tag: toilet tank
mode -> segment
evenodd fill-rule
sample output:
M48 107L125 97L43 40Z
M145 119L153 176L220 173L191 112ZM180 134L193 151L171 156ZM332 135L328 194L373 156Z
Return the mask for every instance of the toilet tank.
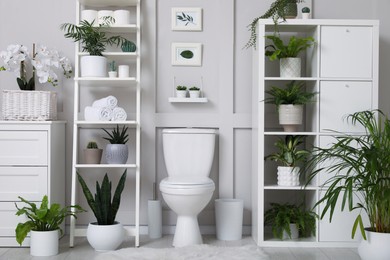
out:
M209 176L213 161L215 144L216 130L212 129L188 128L178 128L176 129L163 129L162 134L164 159L168 174L168 176L189 175L205 176L205 177Z

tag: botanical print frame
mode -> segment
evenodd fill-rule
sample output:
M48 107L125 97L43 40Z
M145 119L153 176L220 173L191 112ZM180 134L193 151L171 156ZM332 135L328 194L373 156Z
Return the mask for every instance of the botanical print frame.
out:
M172 65L177 66L201 66L202 62L202 44L200 43L172 43Z
M175 31L201 31L202 29L202 8L172 8L172 30Z

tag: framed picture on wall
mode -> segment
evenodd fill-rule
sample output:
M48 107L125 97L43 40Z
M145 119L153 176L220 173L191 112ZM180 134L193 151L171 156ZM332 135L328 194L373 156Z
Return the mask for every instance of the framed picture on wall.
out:
M175 31L202 31L202 8L172 8L172 30Z
M177 66L201 66L202 64L202 44L200 43L172 43L172 65Z

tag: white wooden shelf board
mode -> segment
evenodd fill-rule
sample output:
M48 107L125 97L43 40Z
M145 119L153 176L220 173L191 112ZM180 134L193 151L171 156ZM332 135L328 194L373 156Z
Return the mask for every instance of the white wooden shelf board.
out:
M274 136L278 136L293 135L297 135L312 136L316 136L317 134L317 132L291 132L275 131L271 131L269 132L264 132L264 135Z
M135 77L123 78L112 78L106 77L102 78L94 77L77 77L73 80L78 81L81 85L92 86L96 86L113 87L117 86L118 87L127 87L130 85L134 85L137 81Z
M80 0L80 3L83 5L97 7L106 7L108 6L119 7L136 6L137 4L140 0Z
M135 33L138 31L138 27L134 24L130 24L128 25L115 25L108 27L103 27L102 30L103 32L116 33Z
M79 127L82 128L96 128L109 127L113 127L117 125L127 125L135 128L138 124L136 121L86 121L81 120L73 122Z
M182 98L170 97L169 100L170 103L207 103L208 101L208 99L206 98Z
M298 77L294 78L286 77L285 78L279 77L265 77L264 80L267 81L299 81L316 81L320 78L316 77Z
M136 59L138 56L138 52L124 52L118 51L120 52L105 52L101 53L104 54L102 55L108 58L123 58L130 59L128 58ZM79 52L78 55L81 56L88 56L89 54L85 52Z
M276 185L265 185L264 188L266 190L315 190L319 189L315 186L305 186L307 187L301 186L291 186L293 187L287 186L279 186L275 184Z
M137 165L135 164L76 164L75 167L78 168L137 168Z

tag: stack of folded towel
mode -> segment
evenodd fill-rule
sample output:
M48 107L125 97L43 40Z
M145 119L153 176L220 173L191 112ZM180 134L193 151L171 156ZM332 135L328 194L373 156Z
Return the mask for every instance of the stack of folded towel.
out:
M118 106L118 101L116 97L112 96L107 96L107 97L97 100L93 102L92 106L85 107L84 116L86 121L124 121L127 119L127 115L124 109Z

